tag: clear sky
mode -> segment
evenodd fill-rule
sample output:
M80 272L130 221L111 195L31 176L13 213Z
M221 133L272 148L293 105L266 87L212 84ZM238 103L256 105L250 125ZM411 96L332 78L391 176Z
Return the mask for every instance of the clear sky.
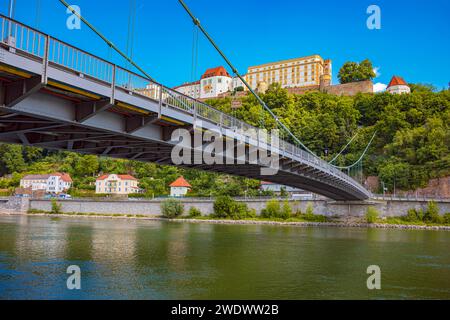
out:
M345 61L360 61L368 57L378 70L379 76L374 82L387 84L393 74L403 76L408 83L430 83L440 88L446 87L450 81L450 0L323 0L319 1L303 0L225 0L221 1L185 0L193 11L242 74L249 66L286 59L316 54L333 60L335 83L338 70ZM192 22L176 0L137 0L137 9L134 50L134 60L157 80L171 87L191 80L193 31ZM58 0L16 0L16 19L105 58L109 58L122 65L127 65L117 55L109 53L105 44L84 25L80 30L70 30L66 27L67 13ZM83 15L117 45L125 51L127 46L129 0L74 0L71 4L79 5ZM201 36L199 42L199 58L197 79L207 68L225 64L205 39ZM369 30L365 24L369 15L365 12L370 4L377 4L381 9L381 30ZM0 9L3 14L7 13L7 0L1 0ZM40 11L36 6L40 2Z

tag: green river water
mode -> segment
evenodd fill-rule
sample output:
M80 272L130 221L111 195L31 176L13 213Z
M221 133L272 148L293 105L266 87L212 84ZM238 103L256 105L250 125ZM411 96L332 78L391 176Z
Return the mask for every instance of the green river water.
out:
M425 231L337 228L313 228L247 225L190 224L144 221L82 218L58 218L19 216L14 217L0 216L0 299L291 299L450 299L450 231ZM374 264L381 268L382 290L370 291L367 287L367 267ZM68 276L66 270L72 264L81 268L81 290L68 290L66 283Z

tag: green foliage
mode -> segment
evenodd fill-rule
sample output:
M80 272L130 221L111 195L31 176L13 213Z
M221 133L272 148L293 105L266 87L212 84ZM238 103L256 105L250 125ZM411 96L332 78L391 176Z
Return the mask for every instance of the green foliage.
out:
M444 223L448 225L450 225L450 213L446 213L443 218L443 223Z
M256 216L255 212L248 209L248 206L244 203L238 202L228 196L220 196L215 199L214 205L214 216L218 218L231 219L240 220L238 219L252 218Z
M181 216L184 212L184 206L181 201L174 199L166 199L161 205L161 209L164 217L171 219Z
M370 60L366 59L360 63L354 62L346 62L341 68L338 75L339 80L341 84L347 83L367 80L371 80L376 77L373 66Z
M285 220L291 218L292 214L292 209L290 204L287 200L283 202L283 207L282 205L280 217L281 218Z
M62 207L61 204L58 203L56 199L52 199L51 202L51 213L54 214L61 214L62 211L61 210Z
M202 216L202 212L198 209L194 207L191 207L189 211L189 217L193 218L197 217L201 217Z
M432 201L428 203L428 206L423 218L424 223L432 223L439 224L443 223L443 217L440 216L439 212L439 208L436 202Z
M409 209L406 217L405 218L406 221L411 222L422 222L423 220L423 210Z
M376 223L378 220L380 215L378 210L377 209L373 207L369 207L367 210L366 215L366 219L367 223L372 224Z
M306 145L317 154L323 155L326 147L329 151L328 160L337 155L345 144L357 133L357 137L335 165L349 165L358 159L373 133L378 131L375 140L363 164L364 176L373 175L379 176L390 192L394 190L412 190L426 185L430 179L450 175L450 90L437 91L428 85L412 85L413 93L406 95L392 95L388 93L370 94L359 94L354 97L339 96L318 92L311 92L301 95L292 95L278 84L272 84L262 98L277 117ZM233 196L273 196L271 192L261 193L258 181L190 169L185 169L135 161L120 160L65 152L58 152L14 145L0 144L0 189L17 188L23 175L57 172L67 172L73 177L75 192L93 196L95 176L104 173L129 173L140 179L140 187L146 190L146 197L169 196L169 184L182 175L192 184L193 191L189 196L204 197ZM212 106L256 126L264 125L268 130L276 127L275 120L261 108L254 96L240 97L242 108L231 110L231 97L207 100ZM356 66L352 64L350 70L360 79L361 68L369 71L370 63L364 62Z
M273 199L273 200L268 201L266 205L266 208L262 210L261 215L261 217L268 219L279 219L288 220L292 215L292 209L289 203L287 200L283 202L283 206L277 199Z
M417 210L413 208L409 210L407 214L403 219L405 221L414 223L437 224L445 224L448 218L447 215L441 216L439 213L439 208L436 202L433 201L429 202L426 210L424 211L423 209Z
M264 218L278 218L280 214L281 210L281 206L279 201L275 199L268 201L266 205L266 208L261 211L261 216Z

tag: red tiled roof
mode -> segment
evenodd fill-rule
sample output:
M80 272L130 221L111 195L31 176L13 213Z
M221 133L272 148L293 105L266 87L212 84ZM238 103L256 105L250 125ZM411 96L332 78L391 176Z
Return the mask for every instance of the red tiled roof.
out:
M132 180L136 181L138 180L134 177L130 175L116 175L122 180ZM111 174L106 174L97 178L97 181L102 181L107 179Z
M275 185L275 184L270 182L264 181L263 182L262 180L261 185Z
M388 88L393 87L391 86L403 85L407 85L407 84L403 78L398 76L393 76L393 77L390 82L388 86Z
M218 67L209 69L202 75L201 79L209 78L219 76L231 77L224 67L222 66Z
M192 186L183 178L185 177L180 177L174 182L169 186L172 187L181 187L192 188Z
M73 181L70 175L68 174L64 173L60 175L61 179L65 182L67 182L72 183Z

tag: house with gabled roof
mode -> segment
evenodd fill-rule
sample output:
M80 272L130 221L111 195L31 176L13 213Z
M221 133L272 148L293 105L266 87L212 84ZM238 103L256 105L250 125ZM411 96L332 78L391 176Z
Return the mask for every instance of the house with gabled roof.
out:
M192 190L192 186L186 181L184 177L180 177L170 185L171 191L171 197L183 197L187 195L190 190Z
M141 191L138 185L139 183L138 179L128 174L104 174L97 178L96 183L96 193L99 194L125 195L132 194L140 193Z
M20 187L24 189L30 189L33 191L44 191L47 193L58 194L66 192L72 187L73 181L70 175L66 173L54 173L50 174L44 174L42 175L38 174L32 175L28 175L22 178L20 182Z

